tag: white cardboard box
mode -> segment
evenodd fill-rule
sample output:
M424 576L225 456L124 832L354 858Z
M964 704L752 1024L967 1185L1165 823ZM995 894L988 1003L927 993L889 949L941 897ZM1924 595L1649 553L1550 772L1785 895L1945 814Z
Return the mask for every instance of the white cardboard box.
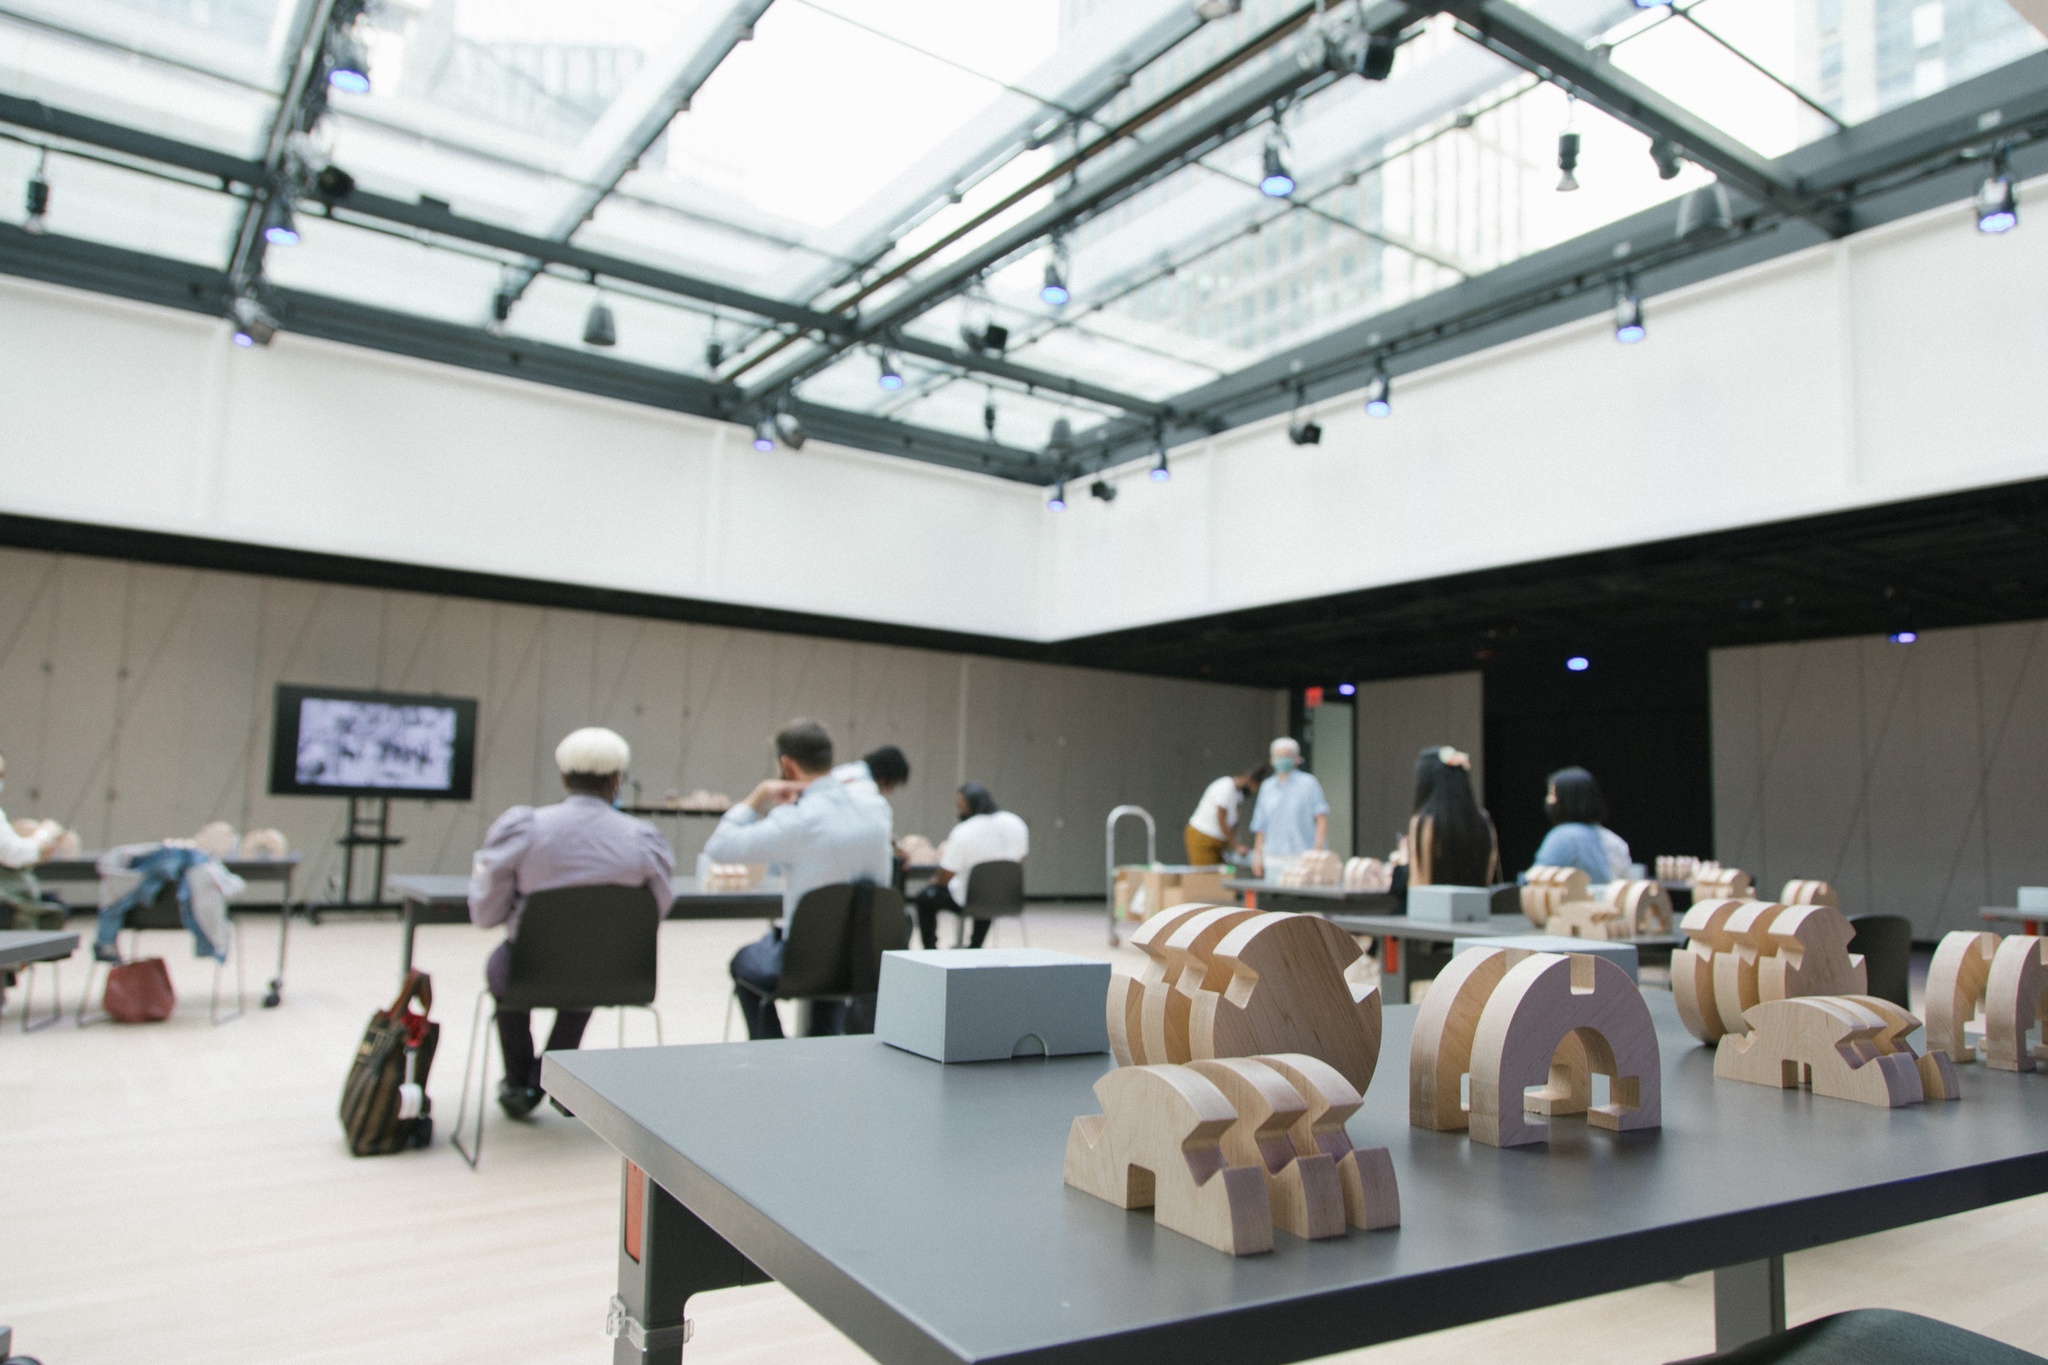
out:
M882 956L875 1036L896 1047L945 1063L994 1060L1031 1055L1061 1055L1109 1052L1105 1007L1111 971L1108 963L1039 948L890 951Z
M1439 923L1487 922L1491 916L1491 888L1433 884L1420 886L1410 886L1407 892L1407 914L1411 919Z
M1462 938L1454 945L1454 955L1478 948L1503 948L1563 954L1577 953L1605 958L1624 970L1632 981L1638 981L1638 952L1635 944L1544 934L1525 934Z
M2048 913L2048 887L2019 887L2017 893L2017 906L2020 910Z

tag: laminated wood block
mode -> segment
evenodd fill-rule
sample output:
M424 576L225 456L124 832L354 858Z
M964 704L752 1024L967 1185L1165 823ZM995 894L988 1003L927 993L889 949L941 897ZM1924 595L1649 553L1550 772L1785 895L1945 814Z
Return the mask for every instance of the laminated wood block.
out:
M1671 982L1676 1008L1687 1029L1704 1043L1714 1043L1727 1032L1721 1022L1715 991L1715 957L1733 950L1734 941L1727 931L1727 922L1744 902L1724 898L1694 904L1680 923L1680 930L1688 936L1688 945L1674 952L1671 965Z
M1795 880L1787 881L1781 893L1780 903L1788 905L1813 904L1840 908L1835 891L1828 882L1819 880Z
M1178 970L1168 960L1163 944L1175 926L1205 907L1190 903L1150 917L1133 933L1129 941L1148 955L1143 976L1135 978L1118 973L1111 978L1106 1005L1106 1019L1112 1052L1119 1065L1144 1064L1155 1059L1145 1057L1142 1041L1142 1008L1147 988L1155 984L1170 983L1169 970Z
M1147 1060L1156 1063L1184 1063L1194 1058L1189 1039L1190 1014L1211 972L1211 956L1219 942L1236 926L1256 917L1259 912L1237 907L1206 906L1177 921L1161 945L1166 964L1162 982L1148 986L1141 1012L1143 1045Z
M1674 915L1674 908L1668 890L1657 880L1623 880L1609 883L1603 899L1621 913L1628 937L1671 932Z
M1093 1087L1104 1113L1077 1117L1071 1126L1064 1162L1064 1180L1069 1185L1126 1210L1151 1207L1158 1224L1235 1256L1272 1250L1273 1222L1265 1172L1255 1167L1230 1165L1222 1154L1222 1139L1240 1117L1216 1084L1182 1066L1130 1066L1108 1072Z
M1945 1051L1960 1065L1976 1060L1976 1050L1966 1037L1967 1026L1983 1012L1990 970L2001 939L1997 934L1979 931L1951 931L1941 939L1931 961L1926 982L1927 1049Z
M1356 1149L1352 1144L1345 1124L1362 1105L1362 1096L1328 1063L1305 1054L1278 1054L1257 1058L1287 1079L1304 1099L1307 1109L1290 1131L1299 1156L1327 1155L1335 1164L1342 1192L1346 1222L1369 1231L1397 1227L1401 1220L1399 1190L1387 1148Z
M1725 1036L1718 1045L1715 1076L1794 1090L1803 1085L1818 1094L1885 1108L1922 1102L1925 1094L1918 1061L1909 1050L1887 1052L1888 1041L1898 1037L1883 1015L1844 997L1810 996L1760 1002L1749 1010L1750 1033Z
M1761 960L1774 949L1769 934L1770 923L1784 907L1775 902L1742 901L1723 925L1731 946L1726 951L1717 951L1714 958L1715 1000L1723 1033L1747 1032L1746 1011L1760 1000L1758 980Z
M1840 910L1826 903L1805 903L1780 907L1764 931L1767 954L1758 960L1758 1000L1786 999L1806 995L1861 995L1867 990L1867 973L1863 957L1848 952L1854 930Z
M1546 935L1601 941L1625 939L1630 936L1625 916L1620 909L1607 901L1583 900L1562 903L1552 910L1544 927Z
M1521 907L1524 915L1540 928L1546 926L1550 917L1561 904L1590 899L1590 880L1581 869L1539 865L1528 869L1520 894Z
M1633 943L1577 939L1545 933L1461 938L1453 947L1454 956L1489 948L1514 950L1518 954L1541 952L1564 954L1583 952L1611 962L1626 973L1632 982L1639 982L1639 951Z
M1487 1001L1512 964L1525 955L1513 949L1491 948L1457 953L1434 981L1418 1012L1411 1038L1410 1075L1410 1125L1440 1131L1466 1129L1470 1118L1463 1094L1464 1077L1469 1073L1473 1040Z
M1351 936L1317 915L1266 913L1238 922L1215 946L1189 1018L1188 1041L1194 1057L1203 1058L1303 1052L1328 1062L1362 1094L1368 1088L1378 1060L1382 1019L1378 986L1354 987L1343 972L1361 953ZM1190 933L1193 921L1174 936Z
M1343 1236L1346 1228L1345 1199L1334 1159L1320 1150L1299 1152L1291 1131L1308 1117L1308 1102L1291 1081L1276 1068L1251 1058L1221 1058L1193 1061L1188 1068L1214 1083L1235 1108L1239 1119L1222 1138L1222 1153L1230 1165L1252 1167L1265 1172L1274 1226L1306 1240Z
M2048 1021L2048 939L2030 935L2016 935L2005 938L1998 946L1987 979L1985 993L1985 1039L1986 1061L1991 1068L2008 1071L2032 1071L2038 1062L2048 1062L2048 1028L2044 1028L2041 1042L2028 1046L2029 1033L2037 1023Z
M1499 1147L1546 1141L1547 1125L1529 1122L1525 1112L1585 1113L1590 1124L1618 1131L1657 1127L1661 1122L1661 1068L1653 1020L1639 990L1617 966L1591 956L1538 953L1511 966L1487 1000L1471 1045L1469 1130L1473 1139ZM1609 1101L1590 1105L1591 1072L1609 1077Z
M1845 995L1838 998L1867 1010L1884 1021L1884 1025L1875 1039L1880 1052L1902 1053L1914 1058L1921 1080L1924 1101L1953 1101L1961 1097L1955 1064L1947 1051L1930 1047L1925 1054L1916 1054L1909 1041L1910 1034L1922 1028L1922 1021L1909 1011L1886 999L1865 995Z

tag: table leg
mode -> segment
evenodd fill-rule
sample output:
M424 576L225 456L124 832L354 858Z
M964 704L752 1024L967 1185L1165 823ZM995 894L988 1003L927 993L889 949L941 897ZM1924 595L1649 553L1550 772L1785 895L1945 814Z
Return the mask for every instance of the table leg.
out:
M409 895L404 901L401 959L399 978L401 986L411 971L414 952L414 942L417 926L415 907L416 903Z
M285 968L292 903L291 893L293 882L292 872L287 871L284 878L280 898L280 933L276 973L269 985L269 989L262 1002L264 1008L276 1008L281 1002L281 994Z
M680 1365L691 1328L684 1311L689 1297L701 1291L766 1282L770 1278L631 1162L623 1162L621 1242L618 1257L618 1291L611 1305L605 1330L614 1338L613 1365Z
M1762 1260L1723 1267L1714 1270L1715 1352L1725 1352L1785 1330L1786 1321L1783 1255L1774 1255Z
M1408 981L1406 956L1403 951L1403 941L1396 936L1389 935L1382 937L1381 967L1382 971L1381 998L1383 1005L1408 1004Z

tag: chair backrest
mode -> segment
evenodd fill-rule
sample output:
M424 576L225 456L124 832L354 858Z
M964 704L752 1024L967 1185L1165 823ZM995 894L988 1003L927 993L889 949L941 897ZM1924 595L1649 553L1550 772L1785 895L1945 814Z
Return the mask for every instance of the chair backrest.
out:
M164 886L149 904L130 910L123 922L123 928L138 930L180 930L184 928L178 900L180 881L174 880Z
M1017 861L1002 860L978 863L971 868L968 878L966 912L973 918L990 918L1022 915L1024 907L1022 863Z
M878 991L881 956L884 952L908 948L910 939L910 928L901 894L891 887L864 885L856 887L849 945L852 951L849 965L848 994L855 997L875 995Z
M777 997L793 999L849 994L849 952L855 887L849 883L833 883L806 891L789 915L784 936L784 954Z
M659 911L649 887L606 884L552 889L531 894L522 908L512 948L507 987L499 1006L514 1010L538 1008L577 1009L652 1004L656 994Z
M1909 989L1913 923L1903 915L1861 914L1848 916L1853 932L1848 951L1865 957L1868 993L1910 1010Z

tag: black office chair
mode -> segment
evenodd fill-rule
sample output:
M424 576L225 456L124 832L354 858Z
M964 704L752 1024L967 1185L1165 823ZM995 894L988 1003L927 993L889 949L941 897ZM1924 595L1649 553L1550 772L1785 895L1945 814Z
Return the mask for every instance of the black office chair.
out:
M139 955L139 932L144 931L169 931L188 935L178 904L178 884L174 882L165 886L149 904L129 911L123 922L122 930L130 935L123 961L134 961ZM235 1009L226 1015L220 1012L222 977L226 964L216 957L209 1007L209 1020L215 1026L238 1018L244 1013L246 990L243 956L239 949L239 925L235 918L233 904L229 903L225 910L230 932L227 954L234 964L236 979ZM88 977L78 1009L76 1023L79 1028L108 1018L104 1013L86 1017L94 985L103 964L94 959L88 964Z
M657 942L661 916L648 887L605 884L552 889L531 894L521 909L512 948L506 993L496 1006L513 1010L619 1008L619 1045L623 1047L625 1010L646 1008L654 1019L657 1045L663 1041L660 1015L653 1005L657 990ZM451 1140L473 1170L479 1162L491 1067L484 1003L491 998L488 986L477 996L458 1114ZM478 1111L470 1149L461 1144L475 1074ZM484 1061L476 1066L480 1043Z
M967 927L970 920L1015 918L1024 943L1028 946L1028 935L1024 919L1023 870L1021 862L1004 860L978 863L969 870L966 907L959 917L955 947L964 946L967 941ZM995 926L992 922L989 937L993 938Z
M1868 993L1908 1009L1913 925L1905 916L1870 913L1848 916L1854 932L1848 950L1865 958Z
M769 1008L782 999L807 1005L822 1001L843 1003L852 1008L876 994L882 952L908 948L911 931L900 893L890 887L840 883L811 889L800 898L785 927L782 970L775 991L765 992L736 981L731 1005L737 1004L739 990L749 990ZM871 1025L849 1018L849 1032L869 1032ZM725 1037L730 1040L733 1010L729 1004Z
M1833 1365L1927 1365L1944 1362L1969 1362L1973 1365L2048 1365L2040 1356L1938 1320L1898 1310L1862 1308L1823 1317L1720 1354L1695 1358L1689 1365Z

